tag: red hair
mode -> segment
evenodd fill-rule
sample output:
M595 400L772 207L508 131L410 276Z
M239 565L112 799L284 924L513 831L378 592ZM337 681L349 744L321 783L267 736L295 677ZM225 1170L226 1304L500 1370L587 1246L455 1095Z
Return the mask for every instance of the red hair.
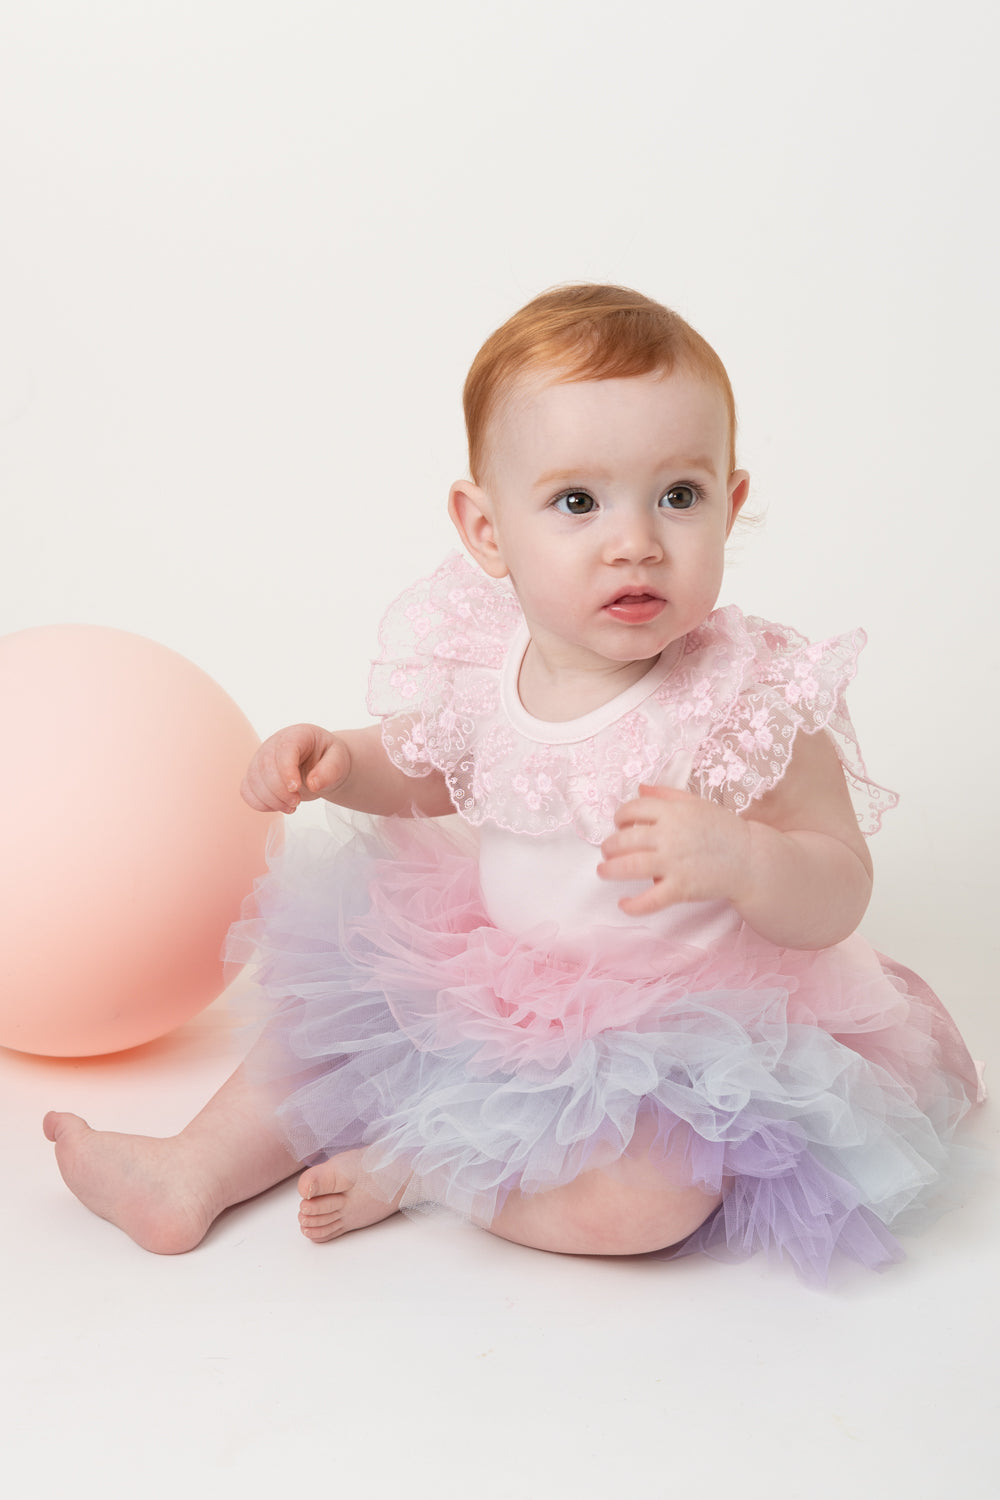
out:
M489 337L474 360L465 383L463 398L472 479L478 483L486 463L490 423L503 403L524 375L551 369L559 382L630 377L682 367L705 379L723 394L728 414L730 472L735 466L736 403L725 367L711 346L675 312L635 291L613 285L575 284L549 290L527 304Z

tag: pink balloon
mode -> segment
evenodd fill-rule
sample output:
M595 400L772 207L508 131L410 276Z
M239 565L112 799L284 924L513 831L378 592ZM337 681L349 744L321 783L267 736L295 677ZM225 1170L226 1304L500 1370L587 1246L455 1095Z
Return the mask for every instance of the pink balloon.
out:
M252 811L239 796L240 781L259 740L241 710L213 680L185 658L148 639L109 628L71 625L24 630L0 641L0 1046L55 1057L111 1053L149 1041L192 1017L221 993L224 983L221 949L228 928L265 865L265 843L275 819Z

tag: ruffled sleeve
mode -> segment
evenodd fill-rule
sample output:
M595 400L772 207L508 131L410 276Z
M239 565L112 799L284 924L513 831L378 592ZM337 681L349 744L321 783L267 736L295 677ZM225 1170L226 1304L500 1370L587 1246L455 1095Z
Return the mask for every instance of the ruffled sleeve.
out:
M379 629L380 652L369 673L368 710L383 721L383 743L393 763L412 776L425 776L436 768L452 775L464 765L463 783L471 772L471 749L479 723L497 709L500 673L509 643L523 616L509 584L491 579L454 552L434 573L405 592L388 610Z
M813 644L790 628L753 617L741 617L737 610L722 610L711 618L727 617L732 633L744 632L754 651L746 660L741 688L728 704L718 704L718 716L694 758L691 786L702 795L740 812L780 782L788 766L797 734L826 731L832 738L845 773L862 832L876 833L885 812L897 804L899 796L870 779L843 694L857 670L857 658L867 639L862 630Z

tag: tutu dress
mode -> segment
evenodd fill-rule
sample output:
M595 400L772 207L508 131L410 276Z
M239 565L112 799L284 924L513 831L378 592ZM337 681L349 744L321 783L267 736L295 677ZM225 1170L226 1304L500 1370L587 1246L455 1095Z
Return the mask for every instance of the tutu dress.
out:
M536 721L521 707L515 686L528 635L514 592L456 555L394 603L384 619L368 697L390 759L413 776L442 771L458 817L373 819L336 837L315 828L287 842L230 938L231 957L256 956L269 1018L258 1056L279 1099L278 1115L297 1160L311 1163L360 1145L375 1188L389 1199L409 1182L403 1206L425 1199L488 1225L510 1191L545 1192L594 1167L613 1172L630 1146L658 1165L668 1182L724 1194L720 1208L670 1256L699 1250L729 1258L765 1250L821 1282L835 1251L875 1268L902 1256L890 1225L912 1224L939 1195L951 1172L952 1133L979 1093L976 1067L947 1011L917 975L878 955L857 934L820 952L781 948L754 933L727 902L686 903L638 920L619 911L618 897L644 885L598 880L599 845L613 830L614 811L644 783L689 788L740 813L784 775L797 733L827 732L836 744L864 832L873 832L896 797L868 779L843 697L865 639L862 631L818 644L730 607L717 610L620 697L575 722Z

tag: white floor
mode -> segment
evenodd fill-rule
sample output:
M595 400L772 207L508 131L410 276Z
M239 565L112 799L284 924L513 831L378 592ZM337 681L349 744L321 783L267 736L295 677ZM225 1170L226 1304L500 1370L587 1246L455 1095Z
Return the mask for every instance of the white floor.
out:
M119 1058L55 1062L0 1051L3 1170L7 1204L0 1233L3 1280L3 1494L6 1500L49 1500L82 1491L109 1496L323 1495L552 1500L605 1496L876 1497L886 1500L996 1497L1000 1472L995 1259L1000 1239L1000 1194L994 1180L908 1248L909 1261L880 1275L845 1269L824 1293L758 1261L734 1267L694 1258L677 1264L564 1258L523 1250L450 1220L398 1218L329 1246L312 1246L297 1235L293 1182L224 1217L196 1253L172 1259L150 1256L80 1206L63 1187L39 1124L46 1107L73 1108L98 1126L170 1135L226 1076L246 1039L218 1005L167 1038ZM995 1147L997 1106L984 1107L972 1133Z

